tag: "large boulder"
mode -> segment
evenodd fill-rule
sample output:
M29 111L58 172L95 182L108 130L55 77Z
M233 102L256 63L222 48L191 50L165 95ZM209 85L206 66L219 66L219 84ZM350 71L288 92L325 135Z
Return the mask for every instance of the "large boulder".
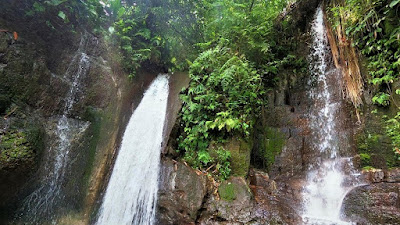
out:
M342 209L345 216L352 221L358 224L400 224L400 183L386 183L375 183L368 185L358 187L354 189L348 194L344 200Z
M231 177L229 180L222 182L218 188L218 195L210 195L205 205L206 211L203 212L199 221L197 223L207 225L218 224L243 224L251 222L255 219L254 209L255 205L253 200L253 196L248 185L246 181L243 177Z
M161 169L158 205L158 224L194 224L201 208L203 204L203 201L207 193L207 177L182 163L174 161L170 159L162 159Z

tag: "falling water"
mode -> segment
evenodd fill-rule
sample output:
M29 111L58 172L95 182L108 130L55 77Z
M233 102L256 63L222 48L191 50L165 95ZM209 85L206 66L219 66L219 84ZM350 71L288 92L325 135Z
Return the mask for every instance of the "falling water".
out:
M124 225L139 224L143 225L154 224L156 202L157 198L160 157L164 123L167 107L168 92L169 92L167 75L159 75L152 83L146 92L138 107L132 115L125 131L117 158L114 167L100 210L98 219L96 224L101 225L108 225L113 224Z
M341 210L342 202L347 192L357 184L357 177L354 171L351 158L341 157L339 152L344 149L349 149L349 145L344 144L347 140L340 135L340 131L339 116L342 105L342 101L340 95L340 73L335 69L330 66L331 54L328 43L322 8L320 7L317 11L316 15L312 24L312 38L313 36L312 53L310 56L312 77L310 84L314 81L315 86L310 92L310 96L314 103L310 116L310 124L312 132L315 155L316 155L315 163L309 166L307 174L307 183L303 192L303 223L308 224L328 225L335 224L353 224L341 219Z
M78 49L70 63L64 75L64 80L71 80L69 89L65 98L62 114L57 120L56 126L53 130L55 135L55 143L52 144L48 152L47 159L45 160L44 171L45 175L38 188L34 191L24 200L24 204L21 210L22 217L29 221L28 223L37 224L42 220L53 220L54 224L54 211L56 211L57 205L63 200L64 196L62 192L66 172L70 159L69 153L70 153L72 141L88 127L89 123L68 118L81 90L81 82L88 72L90 67L90 62L89 57L85 52L88 42L87 36L83 35Z

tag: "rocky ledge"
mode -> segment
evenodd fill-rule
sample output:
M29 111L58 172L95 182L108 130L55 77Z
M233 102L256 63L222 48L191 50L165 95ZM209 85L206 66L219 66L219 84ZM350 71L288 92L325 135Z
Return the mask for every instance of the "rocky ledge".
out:
M233 176L227 180L219 183L202 173L201 171L195 170L181 162L175 161L165 157L162 161L160 186L158 204L158 224L200 224L204 225L225 224L294 224L299 218L293 208L286 204L283 204L275 181L270 179L267 174L261 171L251 169L248 178Z
M343 207L342 209L345 216L358 224L366 225L387 224L400 224L400 168L387 170L374 170L362 172L368 182L366 184L353 189L348 194L344 200Z

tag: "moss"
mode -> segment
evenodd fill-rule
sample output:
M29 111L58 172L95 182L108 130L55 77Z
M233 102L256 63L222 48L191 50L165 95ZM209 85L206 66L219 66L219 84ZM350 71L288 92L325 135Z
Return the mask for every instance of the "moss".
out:
M267 167L269 168L275 161L275 157L280 154L285 144L285 140L284 135L279 129L270 127L265 128L264 145L264 157L267 163Z
M246 176L248 173L249 168L250 164L251 144L243 140L240 140L239 147L239 151L231 151L231 163L232 175L235 176Z
M35 156L34 148L32 144L28 141L28 135L24 132L16 130L11 130L13 131L9 131L0 137L1 138L0 147L0 169L7 167L12 168L16 167L19 163L24 162L32 162Z
M360 153L361 165L361 167L366 167L371 165L371 156L367 153Z
M235 186L234 184L230 183L223 182L219 187L218 190L219 195L222 200L231 201L235 200L236 199Z
M101 131L103 124L104 118L103 120L104 114L104 113L92 107L87 107L83 118L84 119L91 122L89 129L88 135L90 135L90 139L88 149L88 156L87 169L85 170L84 179L87 185L93 168L93 166L95 159L96 153L96 149L100 139L101 135Z
M357 134L356 139L357 148L361 158L361 162L360 167L371 167L381 169L385 169L393 167L400 166L400 161L396 159L396 156L393 151L392 140L387 134L385 127L386 126L384 117L391 114L391 110L379 108L374 107L364 108L365 120L365 127L361 132Z
M219 149L223 149L230 152L230 163L231 175L236 176L243 176L241 177L247 176L249 170L250 164L250 159L252 147L252 143L242 138L236 137L232 137L234 138L228 140L224 143L218 143L212 142L209 149L210 155L215 158L218 157L217 150Z
M375 168L371 166L365 166L361 169L366 171L375 170Z

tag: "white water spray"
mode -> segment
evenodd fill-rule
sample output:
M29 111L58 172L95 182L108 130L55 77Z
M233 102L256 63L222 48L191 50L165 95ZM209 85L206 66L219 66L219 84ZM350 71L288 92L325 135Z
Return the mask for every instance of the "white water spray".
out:
M338 112L341 106L340 91L340 74L337 70L328 68L329 59L331 54L328 43L322 8L319 6L312 25L312 29L313 43L311 47L313 52L310 56L311 66L311 71L316 80L316 87L309 93L314 102L314 106L310 117L311 121L310 124L312 131L314 147L317 157L316 162L309 170L307 174L307 183L303 193L303 213L302 217L305 224L326 225L338 224L336 225L352 224L352 223L341 219L341 208L343 200L346 195L353 187L357 185L357 178L354 172L351 158L343 158L339 156L339 145L340 140L338 127Z
M108 225L112 224L125 225L137 224L144 225L149 225L154 224L158 189L158 179L160 167L160 160L161 146L163 138L163 130L166 113L169 88L167 75L159 75L152 83L145 93L142 100L130 119L125 131L120 148L108 186L102 203L96 225Z
M22 210L22 217L29 221L29 224L39 224L41 220L49 219L54 221L54 211L56 211L57 205L63 200L64 196L62 192L63 184L70 160L70 153L72 141L89 127L89 123L68 118L81 90L81 82L88 72L90 67L90 63L89 56L84 52L88 44L88 39L87 35L83 35L78 49L70 63L63 77L64 80L71 80L69 89L65 98L62 114L57 120L56 127L52 129L55 135L55 143L50 147L44 168L45 175L38 188L25 199Z

